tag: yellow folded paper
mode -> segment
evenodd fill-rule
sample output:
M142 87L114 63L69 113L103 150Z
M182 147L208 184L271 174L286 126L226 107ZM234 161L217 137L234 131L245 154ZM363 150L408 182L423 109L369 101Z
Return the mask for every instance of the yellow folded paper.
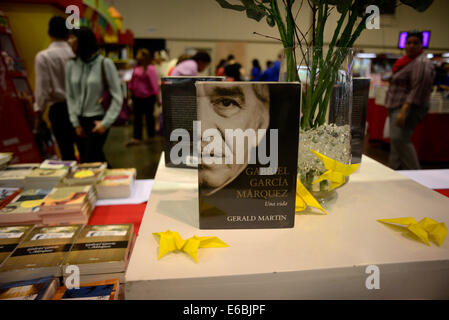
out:
M168 231L162 232L153 233L153 235L160 237L159 251L158 258L158 259L162 258L165 254L178 250L181 250L185 243L185 242L180 236L178 232L171 232L170 230L166 230Z
M160 237L159 251L158 258L159 259L169 252L178 251L182 251L190 255L197 264L197 252L199 248L211 248L228 247L228 245L217 237L200 237L194 236L186 240L183 240L178 233L168 230L164 232L153 233L153 235Z
M318 178L311 183L315 184L324 180L329 180L331 183L329 191L334 189L345 183L345 177L347 177L353 173L357 170L360 164L349 164L347 165L330 158L314 150L309 150L314 154L324 163L324 167L328 170Z
M396 224L402 225L419 238L423 242L430 246L429 238L433 241L439 246L441 246L445 239L448 233L448 230L444 223L440 223L430 218L424 217L420 222L416 222L416 220L412 217L407 217L405 218L381 219L376 220L379 221L377 222Z
M295 212L297 212L305 210L307 206L313 207L318 209L322 211L323 213L327 214L327 213L324 209L319 203L310 193L304 186L300 181L301 180L297 179L296 199L295 206Z

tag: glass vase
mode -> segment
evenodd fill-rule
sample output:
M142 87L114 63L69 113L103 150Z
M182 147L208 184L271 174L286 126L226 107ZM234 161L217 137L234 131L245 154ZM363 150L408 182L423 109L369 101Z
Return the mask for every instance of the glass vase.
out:
M318 183L312 183L327 170L320 159L309 150L314 150L326 156L345 164L351 164L351 122L352 100L352 70L353 52L352 48L326 47L318 47L304 48L298 47L294 49L290 48L286 49L281 67L280 81L294 81L291 70L295 67L297 75L296 81L300 81L302 90L298 166L298 177L301 182L322 205L335 196L335 189L331 190L331 183L327 179ZM295 62L291 63L292 57Z

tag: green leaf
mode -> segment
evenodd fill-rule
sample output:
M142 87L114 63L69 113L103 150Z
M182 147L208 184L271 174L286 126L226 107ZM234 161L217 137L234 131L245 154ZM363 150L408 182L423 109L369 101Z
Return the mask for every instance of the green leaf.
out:
M275 22L274 18L270 15L267 15L266 19L267 23L270 27L274 27L275 26Z
M222 8L234 10L239 11L244 11L245 9L245 7L241 5L234 5L225 0L215 0Z
M247 17L253 19L257 21L260 21L263 17L267 15L267 14L264 9L260 7L256 4L254 0L239 0L242 2L246 9L246 13Z
M411 7L420 12L422 12L428 9L433 2L433 0L400 0L400 2Z

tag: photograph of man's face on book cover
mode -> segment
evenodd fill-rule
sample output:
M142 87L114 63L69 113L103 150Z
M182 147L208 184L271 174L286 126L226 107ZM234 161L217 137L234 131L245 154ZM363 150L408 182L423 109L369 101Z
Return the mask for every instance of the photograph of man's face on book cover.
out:
M197 146L201 161L198 167L198 175L200 206L200 228L210 229L223 228L266 228L289 227L293 226L294 202L294 191L296 187L296 176L299 122L300 90L299 84L290 84L251 82L206 82L197 84L197 119L200 125L200 139ZM272 174L264 174L264 169L275 166Z

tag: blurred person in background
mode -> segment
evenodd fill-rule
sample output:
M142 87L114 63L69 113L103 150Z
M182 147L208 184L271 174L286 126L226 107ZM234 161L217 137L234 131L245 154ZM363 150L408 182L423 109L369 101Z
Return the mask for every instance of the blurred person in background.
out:
M89 28L83 27L74 31L75 38L73 46L76 57L68 61L66 65L65 81L68 109L71 123L75 129L77 137L77 146L80 154L81 162L107 162L103 149L110 127L114 123L120 112L123 102L123 98L120 81L117 70L111 59L104 57L98 53L98 45L94 34ZM112 99L108 108L105 112L103 96L107 88Z
M196 76L200 73L204 71L209 65L211 61L210 55L206 52L198 51L193 57L178 64L172 72L172 76Z
M145 115L146 127L149 140L155 137L154 117L153 115L155 103L157 102L161 105L160 88L158 81L158 77L156 69L151 63L151 55L149 50L145 49L139 49L136 56L137 66L134 67L132 77L128 85L133 103L134 120L133 125L133 138L127 142L127 146L135 145L140 143L142 139L142 121L143 115Z
M186 60L190 59L191 57L190 55L185 53L186 54L183 54L178 57L175 65L171 67L171 68L168 73L168 76L172 76L173 72L177 65Z
M66 100L65 83L65 65L68 60L75 56L68 42L69 32L65 24L65 18L59 16L55 16L50 19L49 24L48 33L51 39L51 43L48 48L38 53L35 58L35 98L34 109L36 116L35 131L42 125L42 116L47 106L50 106L48 116L51 123L53 134L55 136L61 155L62 160L75 160L75 132L70 122L69 117Z
M393 72L386 98L386 105L389 113L390 123L390 149L389 164L392 169L396 170L400 168L412 170L416 169L420 169L420 166L416 151L411 141L411 137L417 124L422 121L429 109L430 96L435 74L435 69L432 63L427 58L422 45L422 33L418 32L409 32L407 38L405 48L406 55L397 60L393 67L392 72Z
M224 76L225 74L226 61L225 59L221 59L216 68L215 76Z
M259 61L256 59L255 58L252 62L252 66L253 66L251 70L251 81L259 81L261 77L262 73L261 67Z
M242 68L241 64L236 61L234 56L232 54L228 56L226 64L224 71L224 73L227 79L225 80L230 81L241 81L241 77L244 72Z

